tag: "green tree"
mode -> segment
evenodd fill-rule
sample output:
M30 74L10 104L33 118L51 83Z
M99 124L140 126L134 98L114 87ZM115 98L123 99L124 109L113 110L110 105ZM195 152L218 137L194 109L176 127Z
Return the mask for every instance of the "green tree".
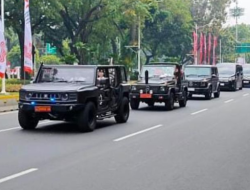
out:
M12 68L17 66L21 66L20 59L21 61L21 52L20 47L21 46L17 45L13 47L12 47L10 51L8 52L7 56L7 60L10 61L11 65Z
M56 65L60 64L60 58L54 55L43 55L45 56L41 56L38 61L38 62L51 65Z

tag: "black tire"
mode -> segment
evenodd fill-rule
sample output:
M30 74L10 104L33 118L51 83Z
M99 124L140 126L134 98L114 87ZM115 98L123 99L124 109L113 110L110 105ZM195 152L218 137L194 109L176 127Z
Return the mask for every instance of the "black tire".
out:
M28 112L22 111L24 110L19 110L18 113L18 118L20 126L25 130L34 130L37 126L39 121L40 120L32 116L32 114Z
M140 103L140 101L136 99L134 99L132 98L130 102L130 107L131 105L132 110L138 110Z
M212 96L212 88L210 86L209 90L210 91L205 94L205 98L208 100L211 100Z
M179 106L182 107L186 107L187 101L187 92L186 91L182 92L185 94L183 96L185 97L181 100L179 100Z
M241 90L243 89L243 81L242 84L240 88L238 89Z
M217 98L221 97L220 96L220 87L218 87L217 92L214 93L214 97Z
M149 107L153 107L155 103L156 102L149 102L147 103Z
M127 97L123 97L122 101L117 111L117 115L115 117L116 122L119 123L126 123L129 117L130 112L129 101Z
M232 86L232 91L236 91L237 89L237 84L236 81L233 87Z
M193 95L190 93L188 95L188 99L191 99Z
M96 111L96 107L93 102L88 102L85 107L84 109L80 114L77 122L79 131L84 132L91 132L95 130L96 126L96 115L97 115Z
M169 98L169 99L166 103L165 101L165 106L166 110L169 110L170 111L174 109L174 94L175 93L171 92Z

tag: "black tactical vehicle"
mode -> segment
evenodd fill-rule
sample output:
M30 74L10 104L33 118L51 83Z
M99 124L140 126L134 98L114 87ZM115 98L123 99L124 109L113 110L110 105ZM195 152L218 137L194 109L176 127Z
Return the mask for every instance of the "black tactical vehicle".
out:
M211 99L213 93L215 98L219 98L220 96L220 86L219 79L218 70L216 66L208 65L187 65L185 68L185 75L186 79L188 82L188 86L189 98L191 98L193 94L205 95L205 98L209 100Z
M123 123L128 121L130 109L129 106L129 93L130 87L127 83L127 78L125 68L122 66L88 66L50 65L41 65L38 73L32 84L26 85L20 90L19 111L18 117L20 125L24 129L35 129L38 124L39 120L49 119L50 120L64 120L76 123L80 131L93 131L96 126L96 120L101 120L107 118L115 117L116 123Z
M131 108L135 110L139 108L140 102L144 102L148 104L148 106L153 106L157 102L161 103L165 103L165 108L168 110L174 110L174 103L177 102L179 103L180 107L185 107L187 102L187 83L185 80L181 70L181 66L177 63L150 63L150 64L143 66L140 77L139 81L135 84L131 86L130 101Z

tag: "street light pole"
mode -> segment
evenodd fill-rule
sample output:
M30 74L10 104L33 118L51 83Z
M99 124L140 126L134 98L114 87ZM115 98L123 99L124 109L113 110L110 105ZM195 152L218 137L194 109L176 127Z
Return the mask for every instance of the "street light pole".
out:
M196 48L196 52L195 50L194 55L195 60L194 58L195 62L195 65L199 64L198 63L198 53L197 49L199 48ZM197 24L195 24L196 38L196 43L195 41L196 45L197 47L198 41L198 28Z
M140 71L141 59L141 29L140 16L139 16L138 31L138 72L140 75Z
M220 63L222 63L222 42L220 38Z
M5 25L4 24L4 0L1 0L1 16L2 24L2 28L3 32L2 30L3 34L5 30L4 29ZM4 94L6 94L5 77L5 72L4 70L4 75L2 79L2 89L1 93Z

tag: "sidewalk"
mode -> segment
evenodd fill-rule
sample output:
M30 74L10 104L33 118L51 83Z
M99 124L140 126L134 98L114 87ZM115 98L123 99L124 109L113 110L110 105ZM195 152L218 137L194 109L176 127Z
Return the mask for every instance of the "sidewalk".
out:
M18 100L19 96L17 95L2 95L4 96L0 96L0 112L4 112L16 110L18 109Z

